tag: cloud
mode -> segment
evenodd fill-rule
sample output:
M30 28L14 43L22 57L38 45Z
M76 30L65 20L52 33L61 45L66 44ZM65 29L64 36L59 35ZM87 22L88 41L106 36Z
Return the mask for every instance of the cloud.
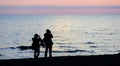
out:
M0 14L120 14L120 6L87 6L81 7L83 6L0 6Z
M0 9L119 9L120 7L120 6L0 6Z

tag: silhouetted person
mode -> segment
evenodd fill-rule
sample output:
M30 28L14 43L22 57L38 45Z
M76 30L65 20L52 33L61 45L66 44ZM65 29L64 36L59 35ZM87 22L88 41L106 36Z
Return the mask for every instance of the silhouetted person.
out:
M32 44L32 48L34 51L34 58L38 58L38 57L40 53L40 45L41 39L39 35L37 34L36 33L32 39L33 43Z
M53 43L52 40L53 36L50 30L48 29L46 29L46 34L45 32L44 37L43 41L44 41L46 46L45 51L45 57L47 57L48 49L49 51L49 56L52 57L52 47Z

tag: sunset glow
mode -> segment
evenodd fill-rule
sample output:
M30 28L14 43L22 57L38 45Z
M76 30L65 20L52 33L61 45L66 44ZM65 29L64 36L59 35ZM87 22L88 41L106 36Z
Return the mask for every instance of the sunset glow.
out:
M1 2L0 0L0 5L4 5L13 6L11 5L18 6L25 6L28 5L26 6L30 5L28 6L41 5L48 5L61 6L120 6L120 0L2 0Z
M116 14L120 14L120 0L3 0L1 1L0 2L0 14L105 14L103 13L107 14L111 14L109 13ZM82 7L82 9L80 8L75 8L78 7ZM90 7L97 7L93 9L93 8ZM89 8L84 8L84 7L88 7ZM103 7L104 8L99 8L99 7ZM54 7L51 9L49 8ZM45 7L47 8L44 8ZM65 7L67 8L64 8Z

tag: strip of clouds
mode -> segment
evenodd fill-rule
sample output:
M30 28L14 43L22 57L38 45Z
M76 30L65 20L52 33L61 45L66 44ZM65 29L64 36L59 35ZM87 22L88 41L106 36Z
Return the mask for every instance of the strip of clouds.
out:
M104 9L119 9L120 7L120 6L0 6L0 10L5 9L7 10L12 9L101 9L99 8Z
M62 7L64 6L0 6L0 14L120 14L120 6L68 6Z

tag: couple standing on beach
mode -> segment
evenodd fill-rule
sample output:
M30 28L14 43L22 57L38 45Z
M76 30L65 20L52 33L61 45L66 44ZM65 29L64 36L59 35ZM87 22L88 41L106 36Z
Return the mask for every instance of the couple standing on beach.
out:
M48 49L49 51L49 56L52 57L52 47L53 43L52 40L53 36L50 30L48 29L46 29L46 34L45 32L44 37L42 41L41 37L37 34L36 33L32 39L33 43L32 44L32 50L34 50L34 58L38 58L38 57L40 53L40 45L43 46L44 46L45 43L45 57L47 57Z

